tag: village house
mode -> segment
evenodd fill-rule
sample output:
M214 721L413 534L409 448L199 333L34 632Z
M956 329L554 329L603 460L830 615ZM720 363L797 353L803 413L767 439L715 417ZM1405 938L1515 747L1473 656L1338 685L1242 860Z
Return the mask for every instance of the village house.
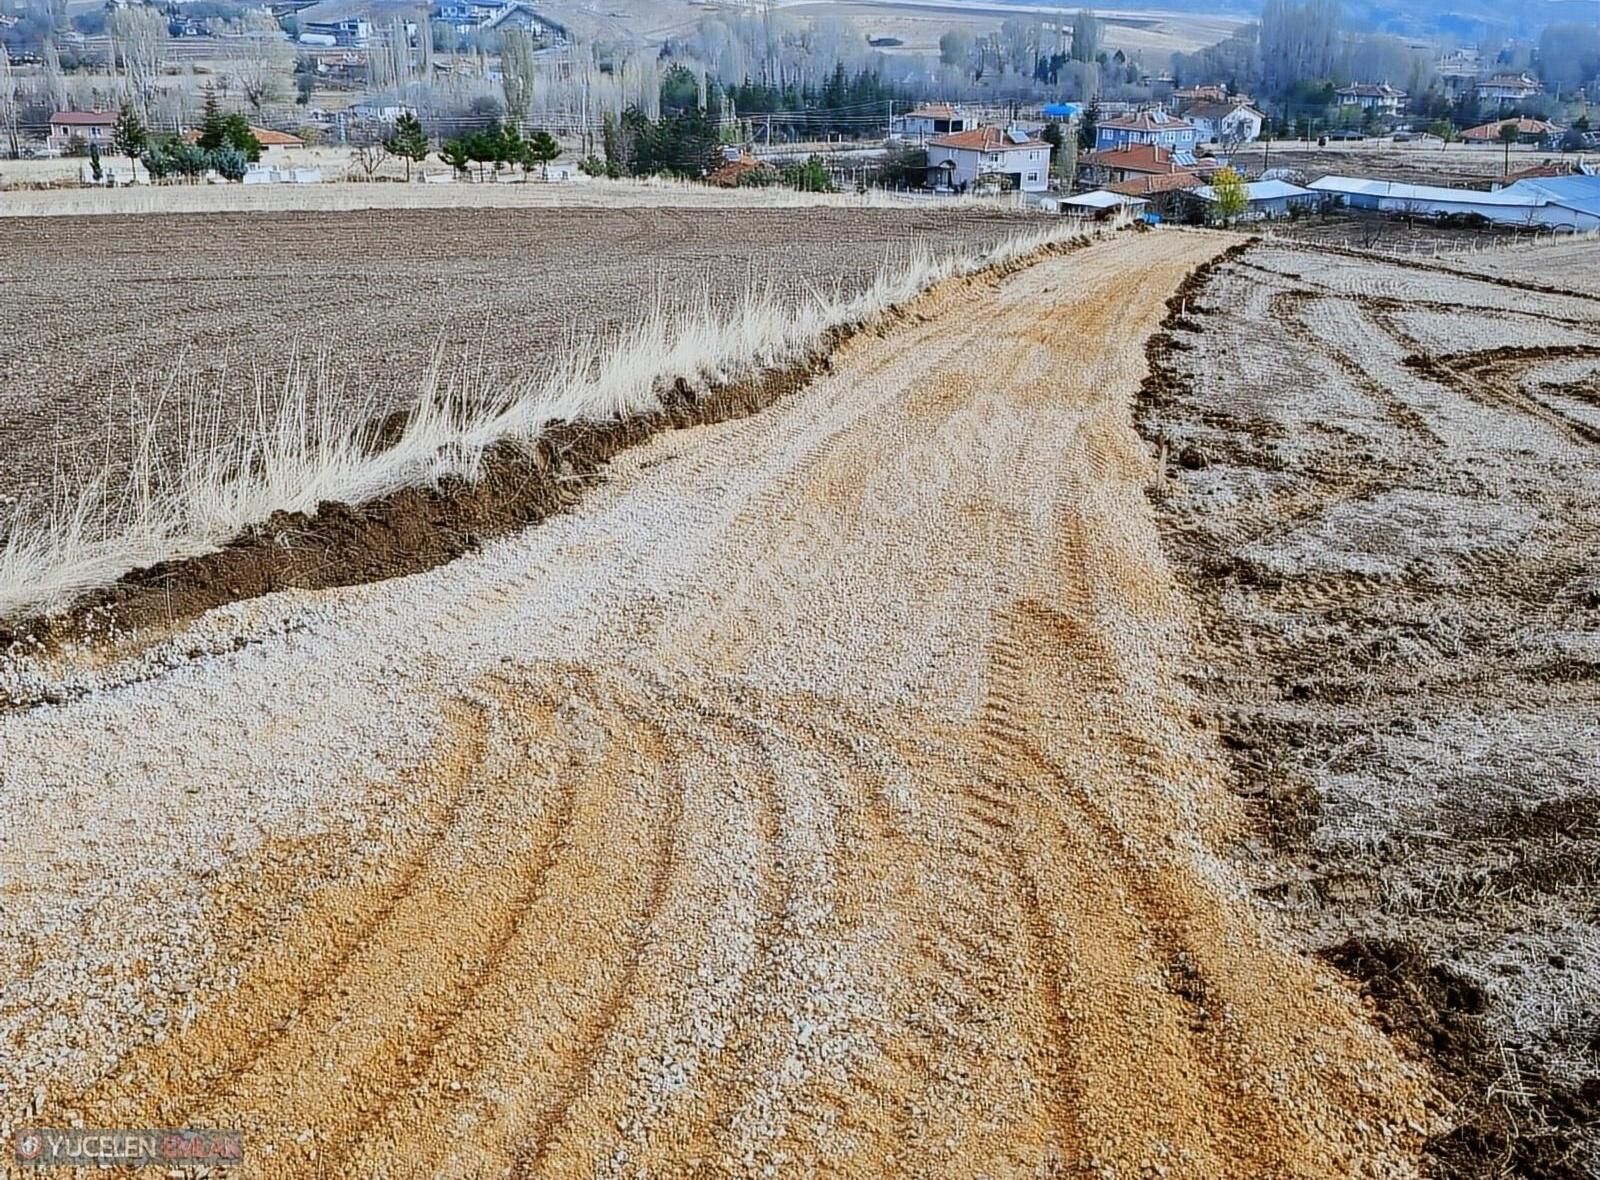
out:
M1105 151L1132 144L1150 144L1174 150L1192 150L1197 140L1194 126L1185 120L1173 117L1162 110L1147 110L1102 120L1096 128L1095 151Z
M301 43L312 45L333 46L349 48L366 46L372 35L372 23L364 17L350 17L344 19L320 21L308 21L302 24L299 39Z
M1203 186L1206 179L1195 172L1180 172L1164 175L1135 176L1124 181L1106 186L1105 191L1121 196L1146 200L1151 211L1164 218L1173 219L1179 212L1185 195Z
M109 149L113 139L114 129L118 116L116 112L91 112L67 111L54 113L50 119L48 143L50 147L63 151L70 150L74 140L80 140L86 145L98 145L104 150Z
M1217 164L1210 160L1202 160L1189 151L1176 151L1147 144L1132 144L1119 148L1089 153L1079 159L1080 172L1085 183L1092 185L1113 184L1143 176L1183 173L1209 173Z
M1494 120L1463 131L1460 136L1462 141L1468 143L1501 143L1502 129L1509 125L1516 127L1516 143L1542 144L1557 139L1565 129L1542 119L1522 118Z
M1050 143L1017 129L992 126L932 137L928 146L928 174L930 184L937 188L965 191L981 184L1005 181L1013 191L1038 192L1047 190L1051 149Z
M1258 140L1266 117L1249 105L1207 100L1190 103L1183 111L1183 117L1194 126L1198 142L1248 143Z
M893 134L920 142L924 142L933 136L965 132L977 129L978 121L964 113L959 107L949 104L922 104L903 115L893 118L891 130Z
M1406 92L1385 83L1380 84L1360 83L1341 88L1335 91L1339 107L1356 107L1364 112L1370 110L1382 115L1397 115L1403 110L1407 96Z
M1478 101L1505 104L1523 101L1542 92L1542 83L1524 73L1514 74L1500 74L1478 82L1476 86Z
M1481 61L1476 50L1460 50L1442 58L1435 69L1444 93L1452 99L1475 89L1482 73Z

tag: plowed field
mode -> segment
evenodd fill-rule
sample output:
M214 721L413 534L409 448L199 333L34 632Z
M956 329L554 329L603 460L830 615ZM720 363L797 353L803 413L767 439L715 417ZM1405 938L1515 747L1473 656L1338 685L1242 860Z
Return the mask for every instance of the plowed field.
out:
M1177 283L1230 239L1165 231L1117 237L996 280L980 277L938 286L887 333L856 336L803 392L750 419L664 435L623 457L578 511L424 575L337 592L278 595L210 613L168 647L93 674L96 692L0 717L4 802L34 816L4 837L9 879L0 943L15 947L0 1023L11 1119L40 1085L38 1122L244 1127L249 1176L1402 1176L1431 1123L1426 1088L1330 970L1283 948L1222 856L1241 826L1214 745L1181 681L1194 620L1163 559L1145 489L1156 472L1130 418L1147 340Z

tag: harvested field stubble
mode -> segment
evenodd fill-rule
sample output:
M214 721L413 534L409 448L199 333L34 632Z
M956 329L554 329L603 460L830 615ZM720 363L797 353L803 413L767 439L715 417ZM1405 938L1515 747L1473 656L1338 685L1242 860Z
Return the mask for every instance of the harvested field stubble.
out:
M1489 277L1277 242L1246 249L1198 278L1180 316L1151 344L1156 368L1141 397L1141 429L1177 461L1159 503L1169 548L1206 621L1197 690L1209 704L1271 853L1262 858L1260 892L1294 918L1309 946L1358 979L1399 1041L1433 1066L1454 1106L1455 1129L1429 1143L1438 1175L1584 1178L1600 1171L1600 730L1600 448L1600 301L1584 284L1600 265L1600 241L1483 256Z
M252 375L220 375L153 393L125 434L107 426L103 438L81 412L66 422L66 407L97 392L93 380L37 381L20 358L0 402L20 407L0 441L11 442L21 461L10 469L25 498L7 512L0 552L0 618L53 607L136 566L209 551L276 512L311 512L321 501L365 499L449 475L475 475L484 446L501 438L532 440L547 421L609 418L659 408L660 383L685 378L697 388L726 384L765 366L793 363L824 331L881 310L949 267L1043 237L1017 236L1018 222L938 214L920 228L947 234L926 251L913 251L918 224L902 222L868 251L842 231L813 250L787 221L788 249L809 248L808 267L764 271L780 277L753 292L749 268L778 261L748 233L743 244L754 253L738 262L733 241L705 242L727 280L665 264L655 283L620 273L621 261L595 264L587 306L544 285L529 289L520 250L537 232L522 221L479 224L456 281L497 280L499 305L516 325L479 340L457 373L418 320L439 314L434 300L415 291L414 264L395 255L391 280L409 276L401 289L379 280L367 294L378 311L350 301L341 352L302 374L292 345ZM247 337L281 340L272 299L286 292L278 260L262 276L262 298L218 317L215 306L191 309L186 321L208 324L194 351L213 358ZM373 456L368 423L405 404L417 408ZM208 224L205 240L236 248L264 223L252 218L229 235ZM132 363L159 364L160 345L142 336L139 347L114 350ZM325 262L310 266L348 299L347 286ZM668 216L657 211L631 225L658 231ZM391 224L367 244L394 251ZM37 419L57 414L55 449ZM674 245L693 258L696 236L685 231ZM282 247L282 237L257 239L262 256ZM43 471L50 470L55 494L43 507ZM870 219L850 223L857 236L872 226ZM474 315L485 315L486 300L473 297ZM571 255L592 259L592 242ZM372 332L399 337L385 346Z
M277 595L216 610L138 660L68 670L96 692L0 715L0 805L28 801L37 822L4 837L20 875L0 916L0 941L22 947L0 1016L8 1096L48 1081L43 1118L244 1126L252 1175L503 1174L1406 1176L1430 1121L1429 1093L1331 973L1280 946L1219 856L1239 818L1177 672L1192 623L1162 560L1144 491L1154 472L1132 428L1128 407L1165 294L1228 239L1167 231L1124 235L1019 271L945 282L886 333L856 335L806 389L752 418L665 434L628 453L575 511L420 576L333 592ZM132 821L152 836L112 854L106 835ZM81 838L56 842L54 819L72 813Z

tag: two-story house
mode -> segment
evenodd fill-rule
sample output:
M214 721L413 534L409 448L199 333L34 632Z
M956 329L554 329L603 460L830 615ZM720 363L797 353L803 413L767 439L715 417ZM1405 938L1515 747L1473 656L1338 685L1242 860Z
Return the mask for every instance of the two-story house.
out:
M118 118L117 112L94 112L66 111L53 114L50 119L48 144L52 148L63 151L68 150L74 140L82 140L85 145L99 145L103 151L110 148L114 135L114 128Z
M977 129L978 121L964 113L959 107L949 104L922 104L901 116L894 117L891 129L893 133L907 139L923 142L936 135L954 134Z
M1499 74L1476 83L1476 94L1480 102L1503 104L1519 102L1539 94L1543 89L1540 82L1524 73L1514 74Z
M1381 115L1398 115L1405 105L1407 93L1386 83L1359 83L1336 90L1338 106L1346 108L1353 107L1365 111L1372 110Z
M1105 151L1136 144L1145 144L1162 147L1175 151L1191 151L1196 143L1196 131L1193 125L1184 119L1174 117L1162 110L1147 110L1102 120L1096 127L1096 151Z
M1190 103L1183 111L1183 117L1194 126L1198 143L1246 143L1258 140L1266 117L1249 105L1230 101L1220 102L1207 100Z
M1012 190L1024 192L1044 191L1048 187L1051 144L1022 130L989 126L961 132L934 136L928 143L928 180L934 187L962 191L993 181L1006 180Z

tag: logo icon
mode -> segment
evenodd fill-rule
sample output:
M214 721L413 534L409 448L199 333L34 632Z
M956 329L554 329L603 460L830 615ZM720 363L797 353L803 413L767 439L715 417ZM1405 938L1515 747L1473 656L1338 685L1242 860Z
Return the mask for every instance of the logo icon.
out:
M38 1158L44 1147L43 1137L38 1132L19 1132L16 1143L16 1151L17 1159L21 1162L31 1161Z

